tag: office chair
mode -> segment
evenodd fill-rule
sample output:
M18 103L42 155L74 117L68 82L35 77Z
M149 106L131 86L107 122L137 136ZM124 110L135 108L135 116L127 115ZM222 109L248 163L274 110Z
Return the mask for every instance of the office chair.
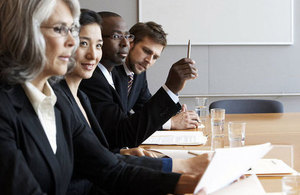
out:
M231 100L222 100L216 101L210 104L209 109L216 108L224 108L227 114L248 113L283 113L284 110L281 102L274 100L251 99L250 99L235 99Z

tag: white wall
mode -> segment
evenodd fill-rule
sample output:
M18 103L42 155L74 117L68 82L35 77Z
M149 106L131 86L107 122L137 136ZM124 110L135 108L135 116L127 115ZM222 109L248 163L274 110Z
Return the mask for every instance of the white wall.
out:
M220 99L231 98L239 98L239 96L235 97L227 97L227 94L270 94L271 92L277 94L296 93L300 93L300 16L300 1L294 1L294 45L288 46L193 46L191 57L196 61L199 72L199 77L192 81L187 82L185 89L180 93L187 95L200 95L205 96L213 94L219 94L219 97L210 97L210 102ZM161 57L153 67L148 70L148 81L150 90L153 93L165 82L170 66L179 59L186 56L186 46L168 46L164 51ZM116 12L123 16L129 27L137 22L138 14L138 0L80 0L82 7L91 9L95 11L103 11L107 10ZM285 112L300 112L300 95L294 95L287 96L283 95L277 95L273 96L267 95L268 96L250 97L241 97L244 98L254 98L275 99L280 101L284 104ZM187 103L192 110L194 102L193 98L181 98L181 103Z

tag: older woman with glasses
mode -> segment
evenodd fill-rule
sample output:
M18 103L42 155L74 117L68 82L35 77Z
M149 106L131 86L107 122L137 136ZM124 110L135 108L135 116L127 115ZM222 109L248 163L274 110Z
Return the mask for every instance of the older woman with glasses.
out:
M49 77L65 75L72 59L72 54L76 46L78 31L77 27L79 12L79 4L77 0L7 0L0 2L0 129L0 188L2 194L49 194L60 195L65 194L74 170L83 177L87 178L101 188L120 194L159 194L192 192L201 174L200 172L194 175L186 174L165 173L126 164L102 146L92 131L85 125L76 120L68 100L60 92L54 92L48 82Z

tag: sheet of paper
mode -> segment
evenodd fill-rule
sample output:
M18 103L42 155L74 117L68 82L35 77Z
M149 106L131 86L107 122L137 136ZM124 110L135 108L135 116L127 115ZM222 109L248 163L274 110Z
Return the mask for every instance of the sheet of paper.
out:
M207 139L207 137L203 135L204 134L200 131L156 131L156 132L152 134L149 138L145 140L142 144L159 145L201 145L206 143Z
M251 176L233 183L226 187L222 189L210 194L211 195L264 195L266 194L259 180L256 175L251 175Z
M259 159L257 163L256 162L252 168L251 166L251 170L248 171L244 174L249 174L266 175L271 175L276 174L274 175L287 174L296 174L297 172L281 160L277 159Z
M197 192L205 186L207 193L212 193L228 185L237 179L247 171L251 167L271 149L271 144L269 143L260 145L248 146L236 148L228 148L216 149L213 157L211 161L199 182L194 191Z

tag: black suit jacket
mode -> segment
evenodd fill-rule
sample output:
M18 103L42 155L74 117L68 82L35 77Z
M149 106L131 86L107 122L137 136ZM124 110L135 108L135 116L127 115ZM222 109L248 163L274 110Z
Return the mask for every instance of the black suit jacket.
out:
M91 128L97 137L101 144L107 148L109 148L109 145L103 132L92 110L92 108L89 100L87 96L83 91L79 90L77 95L86 113L90 123L91 127ZM128 155L121 155L117 153L116 155L118 159L122 160L129 164L138 165L156 170L161 170L162 168L162 159L159 159L147 157L139 157ZM70 102L72 106L72 108L78 120L85 124L86 126L90 126L89 125L77 104L65 80L61 80L59 84L55 86L56 91L57 90L62 90L62 91ZM116 152L118 150L114 149L116 150L112 150L112 152Z
M126 107L126 111L128 112L132 109L136 112L140 111L145 103L149 100L152 96L149 90L146 76L146 72L144 72L140 74L139 75L135 74L131 90L128 96L127 88L129 78L126 73L124 68L122 65L120 66L115 67L116 71L112 73L114 74L117 72L117 73L120 78L121 79L115 81L121 83L115 83L117 87L117 90L122 100L127 100L126 102L124 101L122 102L126 105L123 106Z
M172 193L179 178L178 174L169 173L167 174L144 168L131 166L121 161L114 155L101 145L94 133L84 125L77 121L70 104L63 94L56 92L57 97L57 101L54 108L56 117L57 139L57 153L54 154L49 143L42 126L33 108L24 91L20 85L10 87L1 87L0 92L0 183L1 194L48 194L61 195L65 194L72 174L73 169L96 184L101 188L106 189L125 194L161 194Z
M135 147L139 145L154 132L162 126L165 122L179 111L181 107L179 103L176 105L163 88L159 89L155 95L143 106L142 110L128 117L126 109L123 105L122 100L117 91L112 87L110 85L101 71L99 67L97 67L93 75L90 79L84 80L81 82L80 89L84 91L88 96L91 102L93 110L100 124L103 129L110 146L112 148L129 146L130 147ZM117 73L113 73L113 77L116 88L120 89L118 85L120 78Z

